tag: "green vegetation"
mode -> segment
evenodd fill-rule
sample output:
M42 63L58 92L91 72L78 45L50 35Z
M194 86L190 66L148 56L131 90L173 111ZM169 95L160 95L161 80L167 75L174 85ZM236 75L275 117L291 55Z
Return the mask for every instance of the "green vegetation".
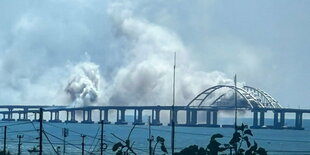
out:
M206 148L195 145L191 145L185 148L179 152L175 153L175 155L214 155L223 154L223 155L227 154L227 150L229 150L229 155L267 155L267 151L263 148L258 146L255 140L252 140L253 134L251 130L249 129L247 125L242 124L241 126L238 126L231 139L228 143L223 144L217 141L218 138L223 138L224 136L218 133L211 136L209 143ZM113 136L121 141L113 145L112 150L118 155L136 154L132 147L134 143L129 140L130 136L135 126L133 126L126 140L121 139L112 133ZM165 154L169 154L168 153L167 149L164 143L165 141L164 137L157 136L155 145L152 151L155 155L155 151L158 144L160 144L161 151Z
M236 131L231 139L228 144L222 144L215 139L219 138L223 138L223 135L219 134L215 134L211 136L210 141L206 148L200 147L200 148L196 145L192 145L182 150L178 153L175 154L180 155L216 155L229 149L231 154L235 153L233 154L240 155L267 155L267 151L263 148L262 147L258 147L258 145L255 141L251 142L251 137L253 137L252 131L249 129L247 125L242 124L241 126L238 126Z

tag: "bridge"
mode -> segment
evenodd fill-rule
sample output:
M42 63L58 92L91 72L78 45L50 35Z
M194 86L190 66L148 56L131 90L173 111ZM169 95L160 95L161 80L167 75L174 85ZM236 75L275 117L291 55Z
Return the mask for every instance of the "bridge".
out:
M212 127L221 127L218 123L219 111L230 111L235 109L234 96L233 94L236 89L237 95L237 109L249 111L253 114L253 123L252 128L293 129L303 129L303 114L310 113L310 109L304 109L284 108L269 94L259 89L250 86L236 87L228 85L217 85L203 91L194 98L185 106L174 106L174 120L177 126ZM115 124L129 124L125 117L126 113L131 112L134 117L132 124L140 125L144 125L143 118L143 113L148 111L151 115L151 125L163 125L161 118L161 113L164 111L169 112L171 117L172 111L172 106L94 106L78 107L56 106L43 106L21 105L0 105L0 115L2 115L2 121L39 121L39 109L43 107L43 113L49 115L49 120L44 121L54 122L79 123L77 119L76 118L78 114L82 117L82 121L80 123L95 123L92 119L95 111L96 111L100 122L102 121L106 124L111 124L109 117L116 118ZM285 123L286 119L285 116L287 113L291 113L295 114L295 126L286 126ZM273 113L273 125L265 125L265 115L268 111ZM185 115L185 123L179 123L178 116L182 114ZM60 119L60 113L65 113L65 121ZM198 117L205 117L204 122L198 122ZM221 125L224 127L233 127L233 125ZM30 115L33 116L31 120Z

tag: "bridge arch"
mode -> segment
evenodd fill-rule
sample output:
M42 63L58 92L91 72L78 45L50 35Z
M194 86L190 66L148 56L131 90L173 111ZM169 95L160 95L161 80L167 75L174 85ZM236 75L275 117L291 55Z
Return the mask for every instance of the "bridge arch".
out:
M248 92L260 100L260 101L265 107L280 108L284 108L278 103L279 102L272 97L272 96L265 92L257 88L256 88L249 86L244 86L243 88Z
M256 108L282 108L282 106L273 98L268 94L258 89L248 86L244 86L243 88L237 87L236 90L237 94L244 100L246 104L241 107L239 106L237 107L241 108L247 108L251 109ZM214 99L215 91L225 88L227 89L227 88L231 90L235 90L235 86L225 85L217 85L203 91L190 101L187 106L194 106L198 104L198 107L200 107L207 101L211 100L212 102L206 106L214 107L218 107L217 103L229 92L227 91L226 91Z

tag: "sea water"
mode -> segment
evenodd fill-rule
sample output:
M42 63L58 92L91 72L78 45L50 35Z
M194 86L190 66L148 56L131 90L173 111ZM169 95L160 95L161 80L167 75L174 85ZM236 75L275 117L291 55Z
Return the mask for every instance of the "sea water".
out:
M66 138L66 154L70 155L81 154L82 143L82 139L81 135L86 135L85 140L85 154L100 154L100 137L101 125L96 123L92 124L83 124L77 123L73 124L59 123L52 123L44 122L43 125L45 133L43 139L43 146L44 154L56 154L55 151L63 155L63 149L64 143L63 139L62 128L69 128L69 134ZM253 135L252 140L255 140L259 146L265 148L268 152L268 154L310 154L310 120L304 120L303 123L304 130L296 130L284 129L280 130L270 129L252 129ZM39 145L39 141L38 136L39 122L0 122L0 148L3 149L4 131L4 126L7 125L7 148L11 153L16 154L18 149L18 140L17 135L23 135L21 142L21 146L22 154L29 154L28 150ZM219 133L225 136L218 140L223 144L228 143L234 131L234 128L221 128L199 127L176 127L175 142L175 148L178 151L190 145L196 144L200 147L206 147L212 135L218 133ZM105 150L105 154L116 154L111 151L114 144L128 138L129 133L133 126L131 125L116 125L112 124L108 125L104 124L104 140L107 145L107 149ZM135 127L129 139L133 145L134 151L138 154L148 154L148 142L149 130L147 125L141 125ZM171 153L170 147L171 145L171 126L151 126L151 134L156 138L158 136L165 138L165 144L169 152ZM243 119L239 120L239 123L243 122L250 125L251 119ZM227 119L221 122L233 124L231 119ZM293 124L295 120L285 120L289 124ZM155 154L163 154L158 147ZM267 124L273 121L272 119L266 119ZM117 137L113 136L114 133Z

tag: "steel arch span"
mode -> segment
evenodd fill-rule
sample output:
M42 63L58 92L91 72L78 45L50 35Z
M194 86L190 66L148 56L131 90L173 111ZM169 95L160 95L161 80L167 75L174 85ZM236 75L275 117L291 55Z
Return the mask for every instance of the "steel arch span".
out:
M234 97L233 92L235 89L235 87L230 85L217 85L203 91L190 101L187 106L193 106L202 107L204 106L222 108L233 108L235 107L234 102ZM253 87L247 86L243 86L242 88L238 87L236 87L237 96L238 99L237 104L238 108L245 108L249 109L262 108L282 108L282 107L272 96L265 92L259 89Z

